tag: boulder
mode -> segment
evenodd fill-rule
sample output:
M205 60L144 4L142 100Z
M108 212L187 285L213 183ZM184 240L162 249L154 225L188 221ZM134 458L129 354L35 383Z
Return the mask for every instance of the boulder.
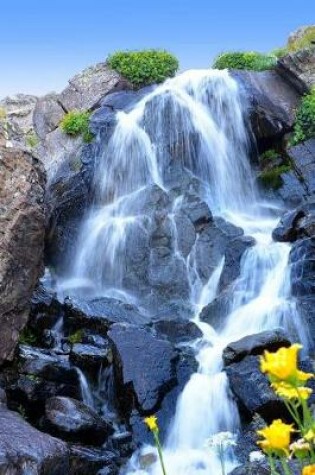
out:
M278 60L276 69L279 74L283 77L285 81L293 85L294 88L301 94L307 93L315 84L315 46L310 46L312 47L293 52L286 55Z
M112 343L114 359L114 368L118 400L123 411L129 412L132 408L137 408L141 414L145 414L155 411L164 396L176 384L175 363L176 355L171 344L166 341L154 336L149 330L134 325L126 324L115 324L109 331L108 336Z
M226 367L226 371L229 381L231 389L235 396L241 411L246 410L249 414L258 413L266 420L270 421L284 412L283 403L274 393L267 378L260 370L259 360L258 356L248 355L238 363L234 363Z
M80 368L81 370L91 372L97 374L101 367L104 368L110 365L112 361L112 353L108 343L102 347L98 347L90 344L77 343L72 346L69 357L70 361L76 366Z
M298 240L291 249L290 257L291 269L291 282L292 294L297 297L311 296L315 294L315 235L314 237Z
M0 357L0 365L3 361L12 359L13 353L21 331L27 322L29 312L31 296L40 275L43 271L43 260L45 225L44 191L45 185L45 176L41 165L31 154L24 150L13 148L0 148L0 205L1 209L0 222Z
M293 211L290 211L284 214L279 223L272 234L274 240L282 242L292 242L302 238L315 236L315 198L309 200L304 204L300 206Z
M279 75L275 70L262 71L264 72L246 71L233 71L233 77L239 82L244 94L244 98L248 105L248 113L252 129L257 141L259 149L263 150L269 148L272 144L274 140L279 139L287 132L291 130L295 119L295 110L299 102L299 93Z
M223 358L225 366L235 363L240 361L249 355L260 355L266 350L273 352L277 350L281 347L288 347L292 344L284 331L278 328L277 330L267 331L252 335L247 336L235 342L230 343L223 351Z
M60 122L65 114L65 110L60 103L57 94L49 94L42 97L37 100L33 113L33 123L34 129L39 139L44 140L48 134L54 131L58 127Z
M230 240L225 252L225 259L223 269L220 278L219 285L219 289L223 290L234 281L239 277L241 268L241 261L242 257L248 248L252 247L255 243L255 239L251 237L247 236L243 236Z
M19 415L0 406L0 473L3 475L7 474L18 475L25 473L32 475L63 475L69 472L69 453L67 444L34 428Z
M109 328L115 323L128 323L138 325L142 325L149 322L148 318L141 314L135 305L125 303L117 299L101 297L89 300L85 300L76 298L70 299L66 299L65 304L65 318L66 326L74 331L78 329L87 329L106 334Z
M293 208L303 203L308 193L306 187L303 182L300 178L292 169L286 172L281 174L281 179L282 183L280 187L275 192L276 197L281 199L287 207Z
M153 327L157 334L167 338L167 340L175 344L187 343L203 336L202 332L194 322L180 318L175 319L171 316L167 319L160 319L153 323Z
M262 465L262 464L256 462L250 463L249 462L236 468L231 472L230 471L230 475L270 475L271 473L269 468L266 464Z
M74 109L81 110L92 110L97 108L100 103L102 98L111 92L118 91L124 89L131 89L131 85L115 71L108 68L107 63L100 63L87 68L69 80L69 84L62 92L59 96L58 99L64 110L69 111Z
M70 468L69 475L95 475L100 469L103 471L108 470L107 475L118 475L118 470L117 463L119 460L117 453L102 448L86 447L75 444L70 447Z
M47 400L45 406L45 424L50 432L67 440L85 443L89 445L102 445L113 432L113 428L92 409L81 402L71 398L61 397L54 397Z
M222 328L226 319L230 312L233 295L231 288L227 288L222 292L212 301L203 308L201 312L199 317L201 321L207 323L217 331Z

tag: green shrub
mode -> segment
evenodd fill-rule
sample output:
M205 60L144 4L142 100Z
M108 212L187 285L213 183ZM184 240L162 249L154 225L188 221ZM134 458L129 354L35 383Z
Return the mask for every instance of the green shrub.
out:
M82 135L84 141L89 143L93 139L93 135L89 129L89 120L91 113L88 111L82 111L72 110L65 115L62 120L60 124L62 130L67 134L73 136L77 136Z
M280 165L282 166L275 167L271 169L264 171L259 175L259 179L262 184L266 187L268 188L277 189L281 187L282 183L281 174L287 172L291 169L291 165Z
M217 69L228 69L251 70L259 71L264 70L271 69L275 66L276 62L276 57L273 55L267 55L256 52L227 52L219 55L215 60L212 66Z
M293 145L297 144L310 138L315 137L315 88L313 88L310 94L308 94L303 97L297 112L292 141Z
M83 330L77 330L76 332L68 336L68 341L73 345L79 343L81 343L83 338Z
M291 40L288 41L287 48L289 52L292 52L300 50L304 48L307 48L313 44L315 44L315 26L308 26L300 36L295 39Z
M277 151L273 149L270 149L264 152L260 155L260 159L263 161L270 161L275 159L279 157L280 155Z
M36 345L38 342L38 337L32 329L28 327L27 327L20 333L19 342L21 344L32 346Z
M164 50L152 50L132 51L119 51L111 55L107 59L107 63L109 67L115 70L137 87L141 87L155 83L160 83L169 77L173 77L178 69L179 65L178 61L175 56Z

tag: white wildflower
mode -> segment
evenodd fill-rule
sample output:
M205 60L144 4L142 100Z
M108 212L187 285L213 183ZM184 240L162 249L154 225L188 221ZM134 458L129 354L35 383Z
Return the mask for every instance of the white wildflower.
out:
M206 447L211 448L223 450L227 449L228 447L235 446L236 444L236 439L235 435L230 432L221 432L214 435L210 438L206 440L205 445Z
M256 450L258 451L252 451L249 455L249 461L252 462L261 462L265 459L265 455L260 451Z

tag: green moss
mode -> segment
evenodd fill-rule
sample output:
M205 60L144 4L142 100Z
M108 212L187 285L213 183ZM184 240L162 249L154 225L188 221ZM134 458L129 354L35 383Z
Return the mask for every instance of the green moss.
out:
M282 184L282 180L281 175L282 174L291 170L291 166L289 165L280 165L282 166L275 167L270 170L263 171L259 176L259 180L263 185L264 186L268 188L276 189L280 188Z
M83 334L83 330L77 330L76 332L68 336L68 340L72 345L77 343L81 343L82 342Z
M71 136L77 136L81 135L84 141L84 142L88 143L92 141L94 137L92 133L90 132L89 127L89 121L91 113L88 111L82 111L72 110L65 115L60 123L60 126L64 133Z
M229 69L248 70L252 70L259 71L271 69L275 66L276 62L276 57L273 55L267 55L256 52L226 52L219 55L215 60L212 66L217 69Z
M264 161L268 162L273 160L279 157L280 154L275 150L273 149L269 149L261 154L260 157L261 160Z
M7 116L7 114L5 108L1 107L0 108L0 120L5 120Z
M34 331L31 329L27 327L20 333L19 343L32 346L36 344L38 340L38 338Z
M163 50L147 49L149 50L135 51L119 51L111 55L107 59L107 63L109 67L115 70L137 87L141 87L155 83L162 83L166 78L173 77L178 69L179 65L177 58L168 52Z
M305 29L305 30L302 35L298 38L292 41L289 41L287 46L287 50L290 52L298 51L299 50L310 47L313 44L315 44L315 26L310 26Z
M315 137L315 88L313 88L310 94L305 95L302 99L296 115L296 120L294 126L293 136L291 144L295 145L310 138Z
M39 143L39 138L35 132L28 134L26 138L26 143L28 147L32 148L36 147Z

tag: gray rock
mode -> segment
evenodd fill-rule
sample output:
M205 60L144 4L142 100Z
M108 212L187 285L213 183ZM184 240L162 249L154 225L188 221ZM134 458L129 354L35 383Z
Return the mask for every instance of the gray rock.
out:
M271 389L270 384L266 376L260 371L259 358L251 355L246 357L240 362L232 364L226 367L226 371L232 392L234 393L241 410L246 409L250 414L257 413L268 420L272 420L272 418L277 417L283 412L283 402L276 396L274 391Z
M242 236L231 240L228 245L225 252L225 259L223 268L222 273L220 279L219 286L220 290L223 290L234 281L239 277L241 268L241 261L242 257L248 248L252 247L255 243L255 239L251 237L247 236Z
M235 342L230 343L223 351L223 359L226 366L240 361L248 355L260 355L266 350L274 352L281 347L289 347L291 344L290 340L284 331L280 329L276 330L266 331L256 334L247 336Z
M87 406L83 403L74 399L63 397L55 397L47 400L45 406L45 415L47 427L52 433L58 435L63 438L71 441L87 443L89 445L102 445L113 432L113 428L92 409Z
M276 196L281 198L285 204L289 207L294 207L299 205L303 203L308 193L306 187L301 179L296 174L293 170L289 171L281 174L282 185L276 192Z
M102 98L110 92L131 88L128 82L120 76L120 74L108 68L106 63L99 63L95 65L87 68L69 80L69 85L59 96L59 100L65 110L68 111L75 109L82 110L90 110L94 109L99 105Z
M19 475L23 473L31 475L63 475L69 471L69 451L66 443L37 430L25 421L21 416L16 413L9 411L0 405L0 471L1 475Z
M29 153L23 150L14 148L0 148L0 155L0 260L0 364L11 359L20 334L27 321L30 307L30 300L32 293L43 270L43 264L45 225L45 212L44 199L45 177L43 169L39 162Z
M200 316L200 320L207 323L211 326L217 331L221 329L223 326L226 318L230 313L233 294L230 288L228 288L222 292L211 302L202 309Z
M57 94L50 94L45 96L38 99L35 106L33 113L33 123L34 129L38 137L42 140L44 140L48 134L54 131L58 127L61 120L65 114L65 111L59 103Z
M117 475L118 471L117 465L116 465L118 457L116 453L103 449L91 447L86 447L75 444L70 447L70 468L69 475L89 475L103 472L109 475ZM108 472L104 471L108 470Z
M147 413L155 410L165 394L176 384L176 378L174 360L176 356L170 343L156 337L149 331L133 325L127 325L117 324L112 327L108 334L113 346L115 375L118 399L122 409L127 410L136 407L142 413Z
M315 199L311 199L293 211L286 212L272 234L274 240L282 242L292 242L305 237L311 237L315 236Z
M303 94L309 91L315 83L315 46L294 52L293 52L279 59L276 68L279 73L284 79L286 81L293 85L301 94Z
M270 475L270 469L266 466L256 462L254 463L247 463L236 468L229 474L231 475Z
M0 101L0 107L5 113L6 130L8 135L8 139L16 146L27 146L27 137L31 136L34 132L33 127L33 112L36 106L37 101L37 97L35 96L23 94L15 94L17 95L6 97Z

